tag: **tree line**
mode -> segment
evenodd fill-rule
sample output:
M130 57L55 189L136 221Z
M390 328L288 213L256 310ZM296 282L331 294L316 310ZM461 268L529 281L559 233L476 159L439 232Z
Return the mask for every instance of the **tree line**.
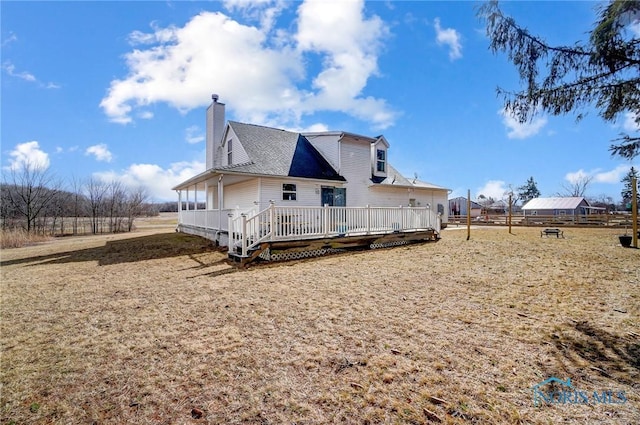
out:
M148 201L149 197L144 188L131 189L126 187L117 181L107 182L91 178L82 181L74 179L66 186L51 173L48 168L25 162L19 167L8 170L3 176L0 199L0 223L2 230L12 230L21 229L30 234L55 235L67 235L127 232L133 230L136 217L158 215L158 208Z

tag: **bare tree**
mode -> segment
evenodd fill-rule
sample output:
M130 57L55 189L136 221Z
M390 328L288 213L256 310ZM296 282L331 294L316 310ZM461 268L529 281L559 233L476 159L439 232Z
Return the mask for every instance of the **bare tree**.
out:
M565 197L584 197L588 187L593 180L593 176L584 175L575 179L570 183L565 183L561 185L563 191L558 192L558 196Z
M70 200L70 215L73 219L72 224L72 231L73 235L78 235L78 226L79 218L86 215L86 199L82 192L82 181L74 176L71 179L71 189L72 195Z
M35 230L37 220L43 214L50 203L56 196L59 191L60 185L49 171L48 167L41 165L32 163L27 161L15 168L11 168L9 179L5 184L9 187L4 194L6 200L9 204L15 214L25 220L25 229L29 234Z
M108 195L105 201L109 222L109 232L113 233L122 231L122 221L125 211L125 207L127 194L121 183L117 181L112 181L108 186Z
M148 196L144 188L140 187L131 191L128 195L126 203L126 208L128 231L132 231L135 218L139 217L144 213L144 209Z
M109 187L109 185L101 181L94 178L88 180L85 186L87 196L91 215L91 223L92 233L95 234L99 233L100 229L101 217L102 219L105 205L105 200Z

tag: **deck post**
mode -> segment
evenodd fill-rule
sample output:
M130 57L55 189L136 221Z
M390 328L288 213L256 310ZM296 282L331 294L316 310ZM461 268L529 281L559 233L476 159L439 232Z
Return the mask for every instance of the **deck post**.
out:
M270 240L273 240L276 227L275 222L275 203L272 199L268 202L270 203L269 208L269 226Z
M329 222L329 211L328 204L324 204L323 209L323 224L324 230L323 232L325 237L328 236Z
M229 253L233 253L235 242L235 230L233 227L233 215L232 213L228 213L228 251Z
M247 218L245 213L242 213L241 216L242 225L241 236L242 256L245 257L247 256Z
M402 205L399 206L400 210L400 229L398 230L404 231L405 229L405 223L404 210Z
M366 229L366 234L369 235L371 230L371 212L370 205L366 205L367 214Z

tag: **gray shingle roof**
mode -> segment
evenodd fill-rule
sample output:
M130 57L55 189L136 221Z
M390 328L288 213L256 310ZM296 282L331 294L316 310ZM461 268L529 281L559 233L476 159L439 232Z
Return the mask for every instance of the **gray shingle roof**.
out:
M387 177L381 180L377 181L373 179L372 180L376 185L385 186L403 186L419 188L434 189L441 189L446 190L446 188L439 186L426 182L415 179L408 179L405 177L398 171L387 162Z
M237 172L254 174L310 178L340 181L345 180L312 145L305 137L298 133L262 126L231 121L227 122L235 133L250 159L250 162L219 168Z

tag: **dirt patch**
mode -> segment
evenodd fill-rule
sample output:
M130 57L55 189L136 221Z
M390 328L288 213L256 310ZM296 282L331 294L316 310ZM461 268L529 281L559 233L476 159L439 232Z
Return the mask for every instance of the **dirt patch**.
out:
M640 368L640 250L620 248L615 230L566 229L564 239L540 238L539 229L474 229L469 242L464 231L446 230L440 242L262 266L236 272L207 240L174 233L171 229L151 227L135 234L71 239L1 252L1 423L308 423L497 423L638 423ZM624 391L626 403L561 404L534 406L532 387L552 376L570 380L574 388L585 392Z

